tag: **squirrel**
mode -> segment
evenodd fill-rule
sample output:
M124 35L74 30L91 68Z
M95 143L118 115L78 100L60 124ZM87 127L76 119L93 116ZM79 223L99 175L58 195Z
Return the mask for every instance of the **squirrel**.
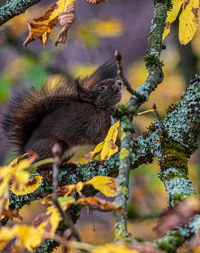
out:
M54 88L50 89L44 85L40 91L34 88L23 90L17 94L9 101L5 111L2 116L2 128L9 141L15 149L20 155L28 151L34 151L39 157L39 159L44 159L52 156L52 147L55 142L62 142L63 152L62 161L66 163L74 154L78 148L78 150L85 145L96 145L104 140L108 131L112 124L112 119L111 114L115 111L115 107L121 98L121 87L122 83L117 74L117 67L115 61L108 61L102 65L90 76L84 79L78 79L71 83L58 84ZM37 169L40 170L46 169L44 165Z

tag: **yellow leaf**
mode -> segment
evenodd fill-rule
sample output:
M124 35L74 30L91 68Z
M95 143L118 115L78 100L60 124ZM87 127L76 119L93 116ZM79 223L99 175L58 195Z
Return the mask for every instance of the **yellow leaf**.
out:
M170 33L171 29L171 25L176 19L180 10L182 4L182 0L172 0L172 7L173 5L172 9L167 12L167 16L166 23L163 35L163 40L164 40L166 36Z
M103 142L99 143L96 147L92 154L91 159L92 159L98 154L101 152L99 160L102 161L108 160L109 159L111 155L116 154L114 153L118 152L118 148L115 143L118 135L119 129L120 131L119 121L117 121L109 130L107 135Z
M74 20L75 16L74 12L75 10L76 0L58 0L57 2L50 6L48 10L46 11L42 17L35 19L34 19L29 23L28 24L29 31L29 35L26 40L25 39L24 46L25 46L29 43L37 39L41 40L43 46L45 46L47 42L49 34L50 34L53 28L53 27L58 25L58 19L60 19L61 26L62 28L57 38L56 43L64 43L67 37L67 31L71 25Z
M78 182L75 186L78 193L80 196L82 194L81 191L84 185L84 183L82 182Z
M10 189L14 194L19 195L24 195L29 194L35 191L40 185L43 177L41 176L37 176L33 179L29 179L29 180L25 185L24 183L24 187L18 190L14 188L14 185L11 185Z
M105 20L94 21L90 24L92 24L92 28L95 34L100 37L113 37L122 35L123 29L122 25L119 20L115 19L109 19Z
M122 148L120 152L120 159L123 159L129 155L129 151L124 148Z
M116 194L116 178L101 176L96 176L89 181L83 184L85 185L89 185L89 184L93 186L93 187L101 192L108 197L114 197Z
M199 21L198 22L199 16L199 0L190 0L188 1L184 1L183 11L182 12L179 18L179 40L181 44L185 45L189 42L191 41L197 30Z
M43 242L44 238L44 234L47 232L51 233L55 233L56 230L62 218L59 211L58 210L52 203L47 209L46 213L41 214L35 218L35 219L33 222L36 232L29 240L29 245L28 249L35 249Z
M30 245L30 240L37 232L35 228L31 226L23 225L14 225L14 226L10 228L8 227L3 227L0 231L0 250L1 250L6 246L8 242L15 238L16 238L13 243L14 249L15 247L16 252L23 252L23 249L26 248L31 251L32 251L32 249Z
M29 174L28 170L37 156L34 154L25 154L21 156L12 161L8 166L5 166L0 169L0 217L1 216L3 212L8 214L7 209L8 211L9 205L9 189L11 184L11 189L17 193L17 191L20 192L20 195L25 194L31 193L32 192L39 187L42 177L36 177L36 179L30 181L29 178ZM27 155L31 156L27 159L21 160Z
M63 196L66 197L70 195L75 188L75 185L65 185L67 186L63 186L57 191L57 195L59 196Z
M102 150L104 145L104 141L100 143L96 146L94 151L92 152L91 156L91 160L95 158Z

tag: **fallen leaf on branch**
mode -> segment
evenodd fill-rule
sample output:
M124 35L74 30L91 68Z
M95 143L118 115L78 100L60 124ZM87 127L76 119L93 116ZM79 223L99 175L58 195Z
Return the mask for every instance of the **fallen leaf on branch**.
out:
M109 160L110 156L118 152L118 146L114 143L116 143L117 137L120 131L120 124L118 120L109 130L107 135L103 142L99 143L96 147L94 151L92 152L91 159L94 159L100 152L99 161L101 162L105 162L103 161Z
M116 194L116 178L101 176L96 176L90 180L89 181L84 183L84 187L86 185L91 185L96 189L105 195L105 196L110 197L114 197Z
M69 185L63 186L57 191L57 195L66 197L70 195L73 191L74 189L77 190L78 194L80 195L82 194L81 190L82 192L83 187L87 185L91 185L97 190L104 194L105 196L110 197L114 197L116 194L116 178L109 177L103 176L96 176L90 180L86 182L79 182L75 185ZM50 197L53 195L51 194L47 196Z
M126 214L126 212L119 206L105 200L95 197L84 197L86 198L81 198L76 201L76 204L80 204L88 207L93 209L97 209L103 211L115 211Z
M189 219L194 215L200 213L200 199L198 199L194 197L190 197L185 200L182 201L177 204L172 208L166 210L161 216L158 222L158 224L155 228L155 231L161 235L163 235L168 231L174 229L178 226L184 225L188 223Z

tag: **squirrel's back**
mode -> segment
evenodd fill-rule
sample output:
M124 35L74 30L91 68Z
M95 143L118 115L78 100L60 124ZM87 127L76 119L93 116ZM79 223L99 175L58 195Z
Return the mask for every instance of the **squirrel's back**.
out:
M12 145L20 154L24 152L24 148L34 132L38 130L44 118L57 109L63 106L67 106L69 104L79 102L93 103L96 95L99 91L97 90L98 85L107 80L111 82L110 87L115 83L115 79L117 76L117 68L115 62L109 61L102 65L89 77L82 80L76 81L73 83L64 83L57 85L52 90L45 86L40 90L38 90L33 88L21 91L10 100L2 116L2 120L1 124L4 132ZM112 102L114 107L117 101L119 101L119 95L117 95L117 85L110 95L106 92L102 94L103 98L99 100L99 103L105 103L105 101L110 101L107 107L109 107ZM104 83L102 84L104 89Z

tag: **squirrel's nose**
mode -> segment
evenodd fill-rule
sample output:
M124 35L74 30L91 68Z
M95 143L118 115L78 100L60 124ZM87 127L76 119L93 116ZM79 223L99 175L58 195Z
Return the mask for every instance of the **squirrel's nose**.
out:
M122 81L121 80L117 80L115 83L115 85L117 89L121 89L122 87Z

